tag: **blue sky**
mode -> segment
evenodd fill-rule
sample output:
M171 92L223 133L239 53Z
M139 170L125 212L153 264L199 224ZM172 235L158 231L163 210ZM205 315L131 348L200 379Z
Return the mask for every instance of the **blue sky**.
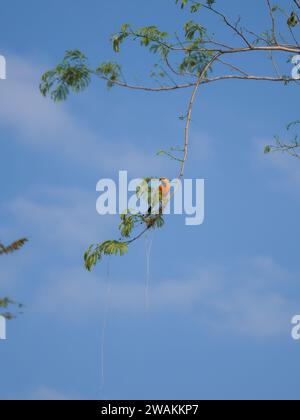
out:
M116 177L119 170L127 169L132 176L163 175L173 177L178 173L175 164L155 156L157 150L182 143L183 125L179 118L185 111L190 92L151 94L114 89L109 90L98 80L82 95L71 97L67 103L56 105L40 96L38 86L41 73L56 64L66 49L81 48L95 65L113 56L108 38L125 21L138 26L156 24L171 31L180 27L187 17L169 0L100 2L95 0L83 1L20 2L13 0L2 7L0 51L7 59L7 80L0 82L1 166L0 238L4 242L26 235L31 241L20 253L1 259L0 274L1 295L9 295L26 304L25 314L8 325L8 340L0 343L0 398L43 399L249 399L299 399L299 373L300 343L291 340L291 318L300 311L299 224L300 197L298 192L300 163L287 156L263 154L264 146L271 142L274 134L284 134L285 124L298 118L298 93L295 86L247 82L221 82L206 86L198 97L192 125L191 152L186 177L206 179L206 218L203 226L186 228L183 217L168 217L166 228L148 237L153 243L150 261L150 313L144 314L144 286L146 278L146 242L142 241L134 246L125 258L103 262L91 275L83 269L82 255L90 243L115 237L117 224L116 217L99 217L95 210L97 181L104 177ZM120 57L131 80L145 80L151 60L145 51L128 47ZM262 2L255 0L246 5L230 0L226 8L235 17L239 12L260 31L266 28L269 17L257 12ZM101 389L101 358L103 314L109 308L105 338L105 383ZM271 64L255 55L247 63L258 73L268 72ZM111 287L111 297L107 295L108 283Z

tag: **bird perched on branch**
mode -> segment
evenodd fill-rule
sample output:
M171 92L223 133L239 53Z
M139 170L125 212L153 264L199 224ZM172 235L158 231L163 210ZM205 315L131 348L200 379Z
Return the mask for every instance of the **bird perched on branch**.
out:
M163 211L169 199L169 195L171 188L170 180L167 178L163 177L158 180L162 183L161 184L158 189L158 191L151 191L151 205L148 210L148 214L151 214L154 207L155 208L159 203L159 213L160 215Z
M167 199L169 195L171 188L170 180L167 178L160 178L161 183L162 183L159 188L161 194L161 198L163 199Z

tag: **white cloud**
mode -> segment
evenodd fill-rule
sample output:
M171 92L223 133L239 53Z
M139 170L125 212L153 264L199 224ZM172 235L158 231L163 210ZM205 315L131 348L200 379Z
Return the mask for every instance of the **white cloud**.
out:
M30 237L40 251L50 246L54 249L64 250L63 255L74 252L74 247L78 250L85 248L92 242L98 240L109 232L115 221L114 217L106 217L105 219L97 214L96 209L96 192L88 193L79 189L71 188L46 188L43 190L37 190L28 194L28 197L21 196L12 200L8 203L3 204L2 207L8 210L14 221L14 230L18 225L20 231L26 227L26 232L30 233Z
M116 171L126 169L131 171L134 175L145 176L152 172L159 173L164 170L168 163L149 154L143 144L138 147L126 141L111 141L111 139L104 139L102 134L87 126L84 117L79 117L70 111L67 104L55 104L49 99L43 98L39 91L39 84L41 75L47 66L38 66L27 60L16 56L8 57L9 66L8 79L0 85L0 123L14 132L22 143L40 153L52 153L53 157L63 159L69 164L76 165L84 165L88 167L89 171L102 169Z
M60 308L59 313L64 315L69 320L80 318L85 321L103 309L108 302L112 309L124 315L135 315L145 310L145 282L142 277L137 281L127 281L123 279L116 279L100 278L95 274L88 273L83 270L58 270L50 272L46 282L47 286L41 289L37 297L38 311L53 312L55 308ZM167 307L174 308L183 308L187 309L203 300L219 287L215 283L211 275L204 274L189 280L167 280L150 286L149 295L152 311L159 311Z
M288 272L268 257L245 262L232 261L231 268L197 270L187 278L165 279L152 285L150 289L151 310L159 312L166 309L190 311L196 322L218 330L257 335L273 335L285 332L286 321L293 312L296 300L282 295L280 285L294 281L294 274ZM95 168L119 170L128 167L137 174L159 172L167 165L164 159L149 159L146 153L129 144L113 143L103 139L70 112L67 105L57 106L41 97L38 90L38 82L42 69L21 58L10 57L10 69L7 81L1 83L0 122L18 134L19 141L42 153L49 152L75 164L88 165L89 171ZM95 240L101 240L111 227L95 213L95 194L73 189L48 189L31 195L17 197L7 206L20 226L27 227L39 252L33 258L43 258L44 246L58 248L60 256L65 257L67 253L73 254L75 246L79 250ZM86 314L86 318L103 307L106 301L106 282L98 279L95 274L90 275L82 270L62 268L54 261L36 293L37 308L40 312L57 313L57 308L70 320ZM111 299L112 308L123 314L136 313L144 310L144 292L143 279L146 274L141 272L141 278L128 282L114 278ZM297 182L299 178L299 161L295 167L288 157L274 156L263 159L276 159L276 166ZM3 272L7 278L15 279L16 273ZM205 147L205 155L212 153L210 149ZM259 157L263 153L260 146Z
M288 335L289 331L290 321L292 313L290 307L289 301L278 294L264 293L261 296L258 290L256 293L247 292L240 290L225 298L223 297L214 300L213 305L218 315L218 321L211 322L212 327L218 331L226 332L230 331L238 334L263 337L268 337L280 334L284 334Z
M44 280L35 285L33 310L40 314L57 315L70 322L81 320L85 322L92 317L102 311L107 303L107 279L86 272L79 260L89 244L98 241L104 240L113 235L110 222L115 225L115 219L102 219L95 211L95 197L76 189L49 189L33 193L27 198L21 197L14 200L8 206L21 226L26 226L33 236L30 255L26 261L27 266L47 260L47 253L51 249L51 264L42 272L39 264L39 270ZM270 257L260 257L247 260L236 260L229 262L226 267L216 264L212 267L194 267L194 272L183 278L152 279L149 292L151 313L156 314L164 310L189 313L195 323L218 333L225 331L264 337L284 333L288 334L290 318L299 311L300 303L295 292L298 288L298 273L291 272L280 265ZM135 316L145 311L145 285L146 272L141 272L129 281L123 278L113 277L111 281L112 289L109 301L112 309L123 316ZM8 261L1 268L2 286L11 290L23 275L17 276L24 269L24 264L11 267ZM62 268L62 258L65 264ZM22 258L23 252L18 257Z
M150 314L160 314L163 310L190 313L190 317L196 325L208 328L214 333L231 333L261 337L267 337L283 334L289 335L290 321L291 317L300 305L299 299L284 295L281 290L285 281L285 291L288 286L294 287L293 282L297 276L279 267L269 259L258 258L243 262L242 269L235 264L229 269L217 269L197 270L190 278L170 279L152 283L150 287ZM99 279L95 274L87 274L83 271L73 270L58 270L49 274L47 286L41 289L37 297L38 302L38 311L43 311L52 314L60 307L59 314L69 322L80 319L84 322L101 311L109 301L110 309L123 316L135 316L144 312L145 308L145 289L142 272L141 278L135 281L127 281L123 279L114 278L110 280L111 291L108 295L108 280Z

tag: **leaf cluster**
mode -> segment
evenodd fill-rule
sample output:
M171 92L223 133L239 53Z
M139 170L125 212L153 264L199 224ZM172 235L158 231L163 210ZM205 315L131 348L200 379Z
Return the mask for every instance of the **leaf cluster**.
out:
M28 239L24 238L14 242L10 245L8 246L4 246L4 245L0 243L0 255L13 253L13 252L17 251L23 247L28 241Z
M40 85L40 90L43 96L46 96L50 93L52 99L56 102L60 102L66 99L70 92L71 91L77 93L87 88L91 80L91 71L88 66L86 57L80 50L70 50L66 52L62 62L58 64L55 68L44 73Z

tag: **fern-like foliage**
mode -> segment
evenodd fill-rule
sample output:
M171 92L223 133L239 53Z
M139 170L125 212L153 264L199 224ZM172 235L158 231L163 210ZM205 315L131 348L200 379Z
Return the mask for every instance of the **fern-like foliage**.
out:
M86 56L78 50L66 51L63 61L53 69L43 74L40 86L40 90L43 96L46 96L51 90L51 98L56 102L62 101L66 99L70 91L77 93L86 89L90 82L91 78L91 71L88 69Z
M7 297L0 299L0 309L2 309L6 311L4 312L0 311L0 315L8 320L14 319L16 315L11 312L8 311L9 307L13 306L17 308L20 315L21 313L22 315L22 310L24 307L24 305L20 303L18 303Z
M278 67L272 54L278 51L299 54L299 44L293 31L300 25L299 13L294 8L300 9L300 0L294 0L288 10L284 10L272 1L264 2L273 25L262 33L250 31L241 24L241 18L233 21L217 8L218 0L173 0L177 5L191 14L193 18L189 19L180 30L172 33L165 32L154 25L136 28L126 23L111 37L112 49L116 55L120 53L126 43L136 43L156 56L154 69L150 74L156 83L154 87L141 84L131 84L124 75L121 67L116 61L105 61L94 67L90 66L85 55L79 50L67 51L60 64L43 74L40 88L42 95L49 96L55 101L66 100L70 92L79 92L88 87L93 77L104 80L109 88L116 86L137 90L157 92L193 88L187 111L180 119L185 122L185 135L183 148L159 151L158 155L165 156L180 163L180 178L183 177L189 149L189 133L195 99L200 86L205 83L228 79L261 80L279 81L286 84L296 81L292 78L278 73ZM148 198L148 214L132 214L129 209L121 218L119 229L121 237L117 240L110 240L90 247L84 257L86 269L90 270L106 255L124 255L128 250L130 245L151 229L161 228L164 224L163 213L168 188L157 190L155 195L149 194L149 179L145 179L145 183L137 193L138 197ZM269 77L249 74L229 60L222 61L222 57L238 57L243 52L265 51L269 53L277 75ZM300 142L296 135L292 143L284 143L278 137L275 145L266 147L265 152L279 151L286 152L300 159ZM216 38L214 26L206 29L206 18L202 11L218 18L238 41L236 46L233 38L231 42L222 30ZM286 35L278 33L275 13L283 13L287 22L289 36L293 38L291 42L285 41ZM209 77L211 72L217 71L220 65L224 69L215 77ZM153 210L159 208L156 215ZM203 24L198 21L201 17ZM226 38L219 39L222 35Z
M112 88L117 81L120 80L121 76L121 67L119 64L112 62L105 62L100 65L96 70L96 75L99 76L107 81L107 86L108 88Z
M128 246L125 242L121 242L114 240L110 241L106 241L95 246L94 245L90 246L87 252L85 253L84 258L85 266L88 271L91 271L94 266L102 259L104 255L117 255L124 256L128 251Z
M118 240L109 240L99 244L90 246L84 256L84 264L86 269L90 271L102 260L104 256L124 256L128 252L130 244L131 244L145 233L146 231L151 229L162 228L165 224L162 214L154 215L145 215L139 214L137 215L128 213L121 215L121 221L119 227L121 238ZM135 231L139 227L143 228L134 236Z
M291 140L287 141L282 140L279 136L275 136L275 144L266 146L264 152L267 154L274 152L278 152L285 153L298 159L300 159L300 142L299 135L295 134L293 138ZM287 126L285 131L290 132L293 128L297 128L300 124L299 120L291 122Z
M136 194L138 198L144 198L149 206L148 213L144 214L140 213L132 213L129 209L120 216L120 222L119 226L120 238L117 240L109 240L95 245L91 245L84 256L84 264L86 269L90 271L102 260L104 256L123 256L129 251L129 246L150 230L162 228L165 223L163 216L163 201L161 198L160 190L158 187L156 192L151 187L151 183L155 178L148 177L144 179L142 183L137 187ZM156 213L152 210L157 206L157 211Z
M89 86L92 76L105 80L109 89L117 84L126 85L121 66L114 61L106 61L102 63L94 69L89 66L87 58L80 50L67 50L63 59L55 68L44 73L40 85L40 90L43 96L49 95L56 102L65 101L71 92L79 92L84 90ZM168 72L160 67L160 63L167 60L172 49L178 47L178 41L176 37L171 38L167 32L159 30L158 27L153 25L140 28L135 28L128 24L123 24L118 32L111 37L113 51L117 54L121 51L122 45L127 41L137 42L141 47L146 48L152 53L158 55L159 59L155 66L160 68L159 78L164 78L168 76ZM179 74L188 74L191 76L199 76L206 65L212 58L213 52L205 48L206 43L209 39L209 35L205 27L191 20L183 26L184 39L183 44L184 44L183 55L177 69ZM191 11L196 12L196 7L200 8L200 4L192 4ZM154 78L157 72L152 72ZM207 4L214 3L208 1Z
M3 298L0 298L0 315L8 320L14 319L16 315L8 311L8 307L14 306L18 308L20 314L22 313L21 310L24 306L20 303L18 303L7 297ZM4 246L4 245L0 243L0 255L9 254L19 250L20 249L28 242L28 239L24 238L19 240L18 240L8 246ZM1 309L6 311L2 313Z
M23 247L28 241L28 239L24 238L19 240L18 240L8 246L4 246L4 245L0 243L0 255L13 253L13 252L17 251Z

